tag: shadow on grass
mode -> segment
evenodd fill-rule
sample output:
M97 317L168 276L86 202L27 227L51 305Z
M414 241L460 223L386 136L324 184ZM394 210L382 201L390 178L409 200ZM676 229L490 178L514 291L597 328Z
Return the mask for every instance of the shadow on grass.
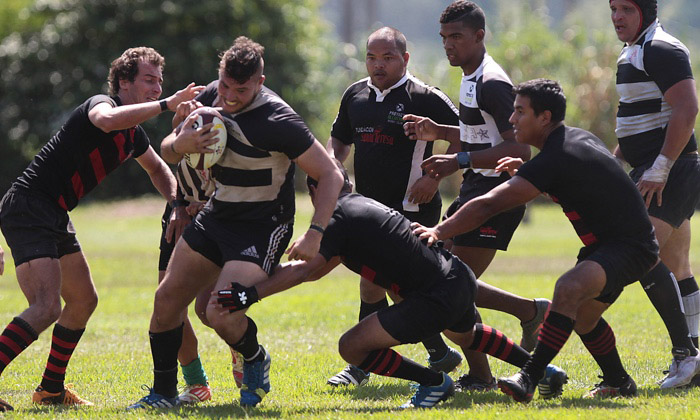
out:
M408 382L404 383L398 383L367 384L360 387L350 387L346 386L340 387L332 387L325 392L330 394L338 394L345 395L354 400L383 400L398 395L406 395L407 399L414 394Z

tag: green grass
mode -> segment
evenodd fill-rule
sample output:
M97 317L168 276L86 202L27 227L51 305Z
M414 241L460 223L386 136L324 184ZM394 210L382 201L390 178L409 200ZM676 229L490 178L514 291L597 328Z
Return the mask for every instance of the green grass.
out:
M80 395L96 403L96 407L80 409L35 408L30 402L31 393L40 380L48 352L50 330L8 366L0 379L0 396L15 406L16 411L4 418L218 418L223 417L284 418L419 418L497 418L507 414L507 419L552 418L607 418L624 419L688 417L700 411L700 390L662 392L655 383L670 362L670 342L659 318L638 285L631 285L606 315L616 334L623 361L641 389L637 398L621 400L582 400L581 395L599 380L597 366L574 335L554 362L566 369L571 379L562 398L547 402L536 398L529 406L515 403L499 392L480 394L461 393L435 410L399 412L394 409L409 398L411 391L406 381L374 376L366 387L334 390L324 385L327 378L345 365L337 353L337 338L357 321L358 295L357 276L340 267L328 277L269 298L250 309L258 325L260 340L272 354L272 391L258 408L243 410L237 405L238 394L230 373L230 358L225 345L215 334L194 320L201 356L214 392L213 402L196 407L165 411L124 412L124 407L146 394L139 386L152 383L151 360L147 331L157 276L157 262L162 202L151 198L123 203L85 205L71 215L89 262L101 301L71 362L67 376ZM499 253L483 280L526 297L551 297L555 278L573 264L580 245L570 225L557 207L542 206L531 209L530 222L519 228L507 253ZM26 307L26 302L17 285L9 255L5 274L0 279L0 322L3 326ZM515 318L495 312L483 311L485 321L518 340L521 331ZM297 235L309 221L309 201L300 195ZM419 346L409 345L400 347L400 353L424 362L426 352ZM494 359L492 366L495 375L513 374L517 369ZM695 271L699 272L700 239L697 234L692 246Z

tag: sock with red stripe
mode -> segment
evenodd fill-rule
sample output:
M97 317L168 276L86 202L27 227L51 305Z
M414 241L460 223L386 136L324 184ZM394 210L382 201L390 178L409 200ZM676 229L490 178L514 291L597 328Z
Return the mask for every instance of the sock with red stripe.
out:
M409 359L404 358L397 352L389 348L371 351L362 363L356 366L368 373L370 372L384 376L394 377L414 381L425 386L434 386L442 384L443 378L441 373L420 365Z
M476 324L473 342L468 349L488 354L499 359L516 366L522 368L531 357L529 353L506 336L500 331L487 325L481 324Z
M605 382L614 387L618 387L627 379L628 375L623 366L616 347L616 342L614 332L602 317L593 330L585 334L579 334L584 345L592 355L603 372L603 378Z
M7 326L0 337L0 374L4 370L7 365L34 341L38 338L38 334L26 321L16 316Z
M552 311L551 310L544 322L539 336L537 345L530 359L523 368L524 372L529 375L533 382L536 383L543 377L547 365L554 359L568 339L574 327L574 320L562 314Z
M76 330L72 330L55 323L53 331L51 349L40 386L45 390L52 393L61 392L64 388L65 372L71 356L85 329Z

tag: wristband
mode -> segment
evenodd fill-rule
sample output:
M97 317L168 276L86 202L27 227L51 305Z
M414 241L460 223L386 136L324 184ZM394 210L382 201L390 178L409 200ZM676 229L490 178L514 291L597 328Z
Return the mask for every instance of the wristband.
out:
M160 105L161 112L168 110L167 100L165 99L163 99L159 101L159 105Z
M325 231L325 229L321 226L317 224L313 223L312 222L309 226L310 231L311 230L314 230L322 234L323 235Z
M463 169L470 168L471 166L471 161L469 152L459 152L456 154L456 158L458 163L459 168Z
M670 171L675 161L668 158L660 153L656 158L652 166L646 170L643 174L641 178L642 181L647 181L659 183L665 183L667 180Z
M187 200L181 199L175 199L170 204L173 209L179 207L185 207L189 205L189 203Z

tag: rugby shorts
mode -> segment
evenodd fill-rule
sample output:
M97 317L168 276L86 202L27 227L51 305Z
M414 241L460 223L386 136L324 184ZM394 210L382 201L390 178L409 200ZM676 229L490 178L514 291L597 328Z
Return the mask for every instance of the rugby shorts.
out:
M433 279L426 279L426 287L418 290L402 294L403 301L381 309L376 313L381 326L394 338L401 343L417 343L447 329L459 333L472 331L477 319L477 312L474 302L477 290L476 278L469 267L447 251L442 250L443 255L451 261L451 267L447 276Z
M215 218L205 211L200 211L192 222L185 229L182 237L192 249L222 268L227 261L246 261L258 264L269 276L278 264L289 244L293 233L293 222L281 223L265 223L250 221L227 221L223 223Z
M662 220L677 228L687 219L691 218L700 201L700 157L695 153L689 153L680 156L671 169L666 185L662 193L662 206L656 205L656 195L652 199L648 211L649 215ZM635 168L630 172L630 176L636 184L643 174L654 162L649 163Z
M166 232L170 216L171 216L172 210L171 206L167 202L165 208L161 221L162 232L161 235L159 249L160 250L158 266L158 271L166 271L168 263L175 247L176 241L171 242L169 243L166 238Z
M81 248L76 236L75 230L66 211L47 198L13 186L7 192L0 203L0 228L11 251L15 266L18 266L25 262L40 258L47 257L57 259L69 254L80 252Z
M497 215L489 219L479 227L471 231L458 235L453 238L454 245L469 247L473 247L506 251L511 240L525 213L525 206L523 205ZM476 182L470 182L466 181L462 186L459 197L449 206L443 218L446 219L456 212L461 206L473 198L478 197L487 193L492 189L504 181L500 178L494 178Z
M625 240L610 241L581 248L577 258L579 263L587 260L597 262L604 270L606 274L606 283L599 296L594 299L601 302L611 304L616 300L623 291L624 287L641 279L658 262L658 244L653 235L647 241L635 240L623 241Z

